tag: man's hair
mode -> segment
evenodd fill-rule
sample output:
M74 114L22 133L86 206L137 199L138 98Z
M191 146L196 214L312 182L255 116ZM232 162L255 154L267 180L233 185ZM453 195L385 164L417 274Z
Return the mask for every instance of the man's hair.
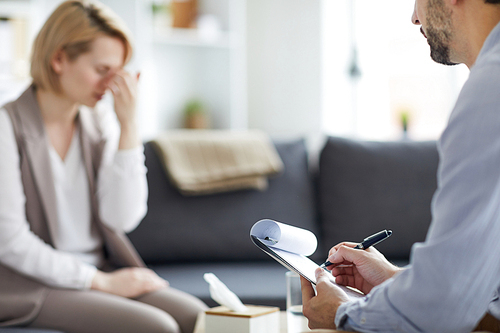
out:
M132 41L128 30L122 20L110 9L97 1L77 0L69 0L59 5L43 25L34 42L31 58L31 75L36 86L57 93L61 92L59 79L52 67L51 62L57 52L63 51L71 62L84 53L90 51L91 43L100 36L108 36L120 39L124 46L124 65L130 60L132 53Z
M485 0L485 3L500 4L500 0Z

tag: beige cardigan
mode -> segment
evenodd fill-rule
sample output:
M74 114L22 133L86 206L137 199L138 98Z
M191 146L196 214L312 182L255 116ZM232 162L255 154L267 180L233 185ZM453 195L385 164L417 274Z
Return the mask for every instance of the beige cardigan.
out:
M46 134L35 94L35 87L31 86L15 101L4 106L11 119L19 151L22 182L26 198L26 216L32 232L52 247L52 231L56 229L57 224L56 201L54 183L52 176L49 155L49 142ZM89 111L80 111L76 121L80 134L80 139L83 157L89 182L93 223L97 224L104 240L107 258L110 263L117 266L144 266L144 263L124 233L114 231L104 225L100 220L98 212L98 202L96 194L96 180L104 145L104 141L95 119ZM27 323L34 319L38 313L50 288L32 278L24 276L5 266L0 263L0 326L18 325Z

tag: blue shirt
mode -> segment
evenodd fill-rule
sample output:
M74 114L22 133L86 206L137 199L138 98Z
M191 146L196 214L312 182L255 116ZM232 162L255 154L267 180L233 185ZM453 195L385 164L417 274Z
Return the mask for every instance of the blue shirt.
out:
M336 324L340 329L364 332L470 332L487 311L500 319L500 303L498 295L500 288L500 24L498 24L487 38L454 107L447 126L438 142L440 161L437 177L438 187L431 204L432 220L425 242L415 244L412 248L409 267L391 279L376 287L364 298L341 305L336 314Z

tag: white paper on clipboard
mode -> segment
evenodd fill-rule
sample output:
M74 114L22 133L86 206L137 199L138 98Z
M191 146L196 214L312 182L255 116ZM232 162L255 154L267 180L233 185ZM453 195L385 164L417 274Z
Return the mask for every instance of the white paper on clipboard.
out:
M320 266L307 257L315 252L317 245L317 240L314 234L307 230L271 220L265 219L255 223L250 232L251 238L254 244L277 261L288 269L299 274L315 285L316 282L315 271ZM363 294L354 290L338 285L342 289L352 298L356 298L363 297ZM330 282L335 283L335 278L329 273Z

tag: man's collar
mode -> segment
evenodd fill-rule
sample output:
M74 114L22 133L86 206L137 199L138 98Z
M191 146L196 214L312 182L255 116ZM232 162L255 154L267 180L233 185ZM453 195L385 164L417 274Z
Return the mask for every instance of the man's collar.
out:
M483 57L500 42L500 21L493 29L489 34L484 43L479 54L476 59L475 63L477 63Z

